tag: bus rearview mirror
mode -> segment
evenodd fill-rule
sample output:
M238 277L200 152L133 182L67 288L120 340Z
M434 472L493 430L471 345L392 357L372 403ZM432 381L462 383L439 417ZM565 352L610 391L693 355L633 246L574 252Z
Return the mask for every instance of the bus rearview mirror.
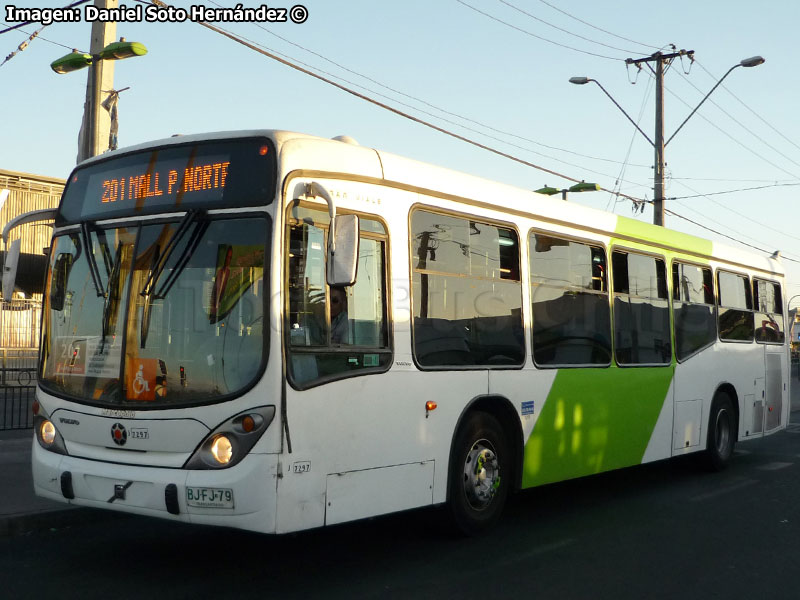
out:
M359 244L359 219L357 215L345 214L347 215L335 215L331 225L332 234L329 238L327 253L327 269L326 278L329 286L341 287L352 286L356 281Z
M57 256L52 272L52 279L50 295L50 309L61 312L63 310L66 296L66 286L72 266L73 260L73 254L62 253Z

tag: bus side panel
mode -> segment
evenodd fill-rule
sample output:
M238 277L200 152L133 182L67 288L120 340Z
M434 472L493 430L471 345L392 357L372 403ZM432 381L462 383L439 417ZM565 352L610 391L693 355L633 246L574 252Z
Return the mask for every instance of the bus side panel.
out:
M732 385L737 396L731 399L738 405L739 419L739 439L761 436L763 432L764 398L764 369L763 346L755 343L731 343L718 341L712 346L696 354L677 366L675 391L676 411L675 436L673 442L673 455L705 450L712 401L717 390L724 384ZM680 410L683 406L696 405L698 410Z
M487 371L427 372L396 364L389 372L340 380L302 391L287 389L288 419L292 440L292 454L284 456L284 475L278 486L278 532L294 531L443 502L446 497L447 467L453 431L465 404L471 397L487 394ZM425 409L427 400L434 400L439 406L429 413ZM386 480L395 476L393 485L387 487ZM349 502L351 508L341 508Z
M523 465L522 486L529 487L640 464L654 436L664 437L664 407L670 403L674 366L623 368L613 366L606 368L583 368L559 369L525 445Z

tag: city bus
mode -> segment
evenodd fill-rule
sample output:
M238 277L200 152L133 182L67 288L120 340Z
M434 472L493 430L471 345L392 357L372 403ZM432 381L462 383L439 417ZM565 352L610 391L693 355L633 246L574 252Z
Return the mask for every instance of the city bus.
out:
M104 154L79 164L69 177L55 220L44 299L32 462L36 494L61 502L196 523L280 534L434 505L467 535L482 532L495 524L510 492L692 453L714 470L728 465L736 443L773 433L786 427L790 411L783 269L780 260L361 146L349 137L326 139L283 131L255 130L175 137Z

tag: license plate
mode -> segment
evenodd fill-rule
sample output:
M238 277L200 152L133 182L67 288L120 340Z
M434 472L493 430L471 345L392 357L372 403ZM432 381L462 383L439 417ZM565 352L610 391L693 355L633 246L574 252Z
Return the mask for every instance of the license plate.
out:
M188 506L207 508L213 508L234 509L234 504L233 492L231 489L219 488L191 487L186 487L186 502Z

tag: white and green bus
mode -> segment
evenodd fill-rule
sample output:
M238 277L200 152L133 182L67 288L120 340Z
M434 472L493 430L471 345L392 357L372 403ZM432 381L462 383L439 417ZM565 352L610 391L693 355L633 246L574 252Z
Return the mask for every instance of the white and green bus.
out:
M105 154L80 164L70 176L55 221L45 293L32 472L37 494L66 503L278 534L444 503L463 531L478 532L496 522L509 492L695 452L717 470L730 461L735 443L784 429L790 410L782 266L775 259L360 146L348 138L330 140L281 131L248 131L172 138Z

